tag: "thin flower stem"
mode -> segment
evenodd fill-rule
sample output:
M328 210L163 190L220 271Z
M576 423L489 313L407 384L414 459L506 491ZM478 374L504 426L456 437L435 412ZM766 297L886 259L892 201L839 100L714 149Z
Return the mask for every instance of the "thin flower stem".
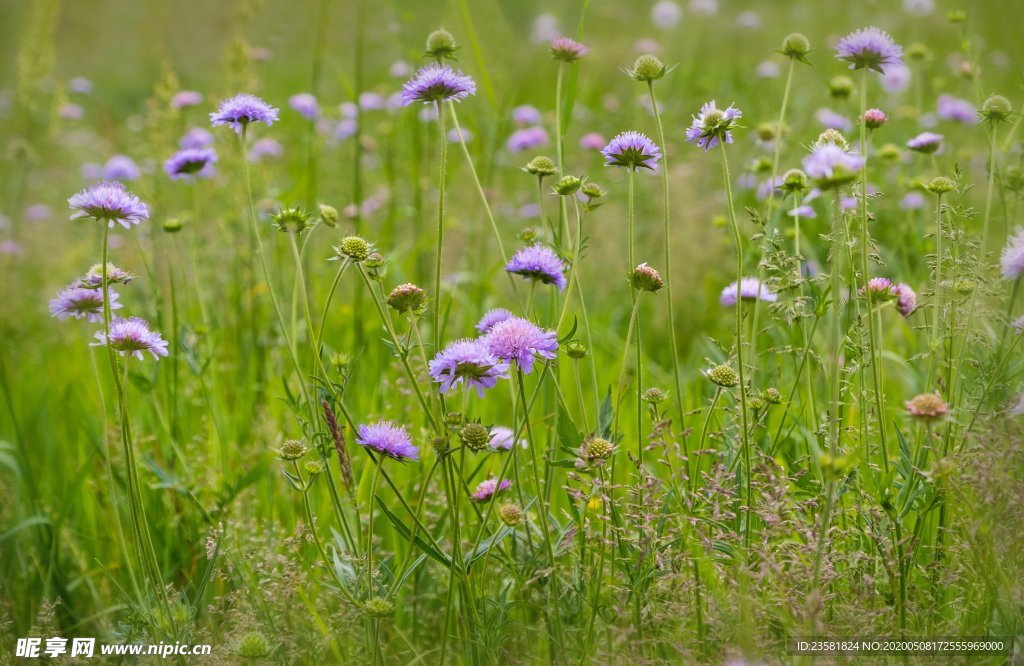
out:
M717 385L714 395L705 415L697 448L695 450L695 466L690 481L690 489L691 493L695 492L702 465L700 456L705 444L710 422L722 392L722 388Z
M834 194L832 229L831 265L830 270L831 290L831 333L833 353L830 391L831 413L829 417L829 430L830 434L829 451L834 456L838 454L841 431L840 422L843 403L841 392L841 378L843 350L842 325L841 262L843 244L840 240L843 226L842 219L841 196L837 188Z
M942 275L943 269L943 242L942 213L942 194L938 193L936 197L936 217L935 221L936 241L935 276L933 288L932 323L928 371L925 387L926 392L931 390L935 379L937 352L941 345L939 332L941 323L942 312L944 308L943 301Z
M373 598L374 594L373 573L373 523L377 489L381 473L384 455L378 455L371 484L365 545L367 558L367 599Z
M443 111L435 101L435 109L437 110L440 135L439 184L437 228L437 237L435 251L435 264L433 294L433 321L432 340L435 351L440 350L440 321L441 301L440 290L444 233L445 195L447 172L447 135Z

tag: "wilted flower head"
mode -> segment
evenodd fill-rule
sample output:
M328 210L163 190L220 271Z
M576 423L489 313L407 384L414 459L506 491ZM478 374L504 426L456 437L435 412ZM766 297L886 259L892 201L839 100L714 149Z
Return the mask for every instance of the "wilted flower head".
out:
M918 134L918 135L907 141L906 146L913 151L926 154L931 154L936 152L941 148L943 136L929 131Z
M77 288L100 289L103 285L103 268L102 264L94 264L85 275L74 282L71 287ZM126 284L134 279L134 275L117 267L108 261L107 266L107 284Z
M431 64L420 69L403 86L401 97L403 104L407 106L419 101L425 104L448 101L460 101L476 93L476 85L472 78L464 75L460 70L455 70L446 65Z
M854 179L858 171L863 168L865 161L863 157L849 153L838 145L819 142L808 156L804 158L802 164L807 175L815 179L822 188L836 187Z
M294 110L304 117L310 120L315 120L320 114L318 102L315 96L309 93L300 93L289 98L289 106Z
M433 381L440 383L439 391L444 394L460 383L467 388L474 387L482 399L485 389L494 387L499 379L508 377L509 364L499 359L480 340L463 339L450 344L429 362L429 373Z
M704 103L697 115L693 117L693 121L686 131L686 140L702 148L706 152L715 147L722 141L727 144L732 142L732 130L738 127L737 122L743 113L731 105L724 110L718 109L714 100Z
M1003 278L1009 280L1015 280L1020 278L1024 273L1024 227L1017 227L1014 234L1008 238L1007 243L1001 254L1000 260Z
M183 180L203 179L211 177L214 173L213 164L219 160L215 150L208 148L194 148L181 150L165 161L164 166L166 172L172 180L185 179Z
M850 69L870 68L884 74L886 67L902 64L902 48L894 42L888 33L875 27L866 27L858 30L842 38L836 46L837 58L850 63Z
M72 286L66 289L59 291L56 297L49 302L50 315L64 321L71 316L77 319L85 318L90 323L98 323L103 321L103 290ZM118 309L122 307L117 301L118 297L117 293L111 289L107 289L110 301L109 306L110 310Z
M362 424L358 426L355 443L384 455L400 461L408 460L419 461L419 448L412 444L408 431L403 427L395 425L392 421L378 421L371 424Z
M210 113L211 126L227 125L232 127L236 133L241 133L243 128L251 122L263 122L269 126L278 120L278 109L271 106L261 99L253 95L243 93L222 101L217 111Z
M476 329L482 334L486 334L497 324L508 319L513 318L514 315L508 310L503 308L494 308L485 313L476 325Z
M131 317L123 319L114 319L109 325L109 346L122 355L130 355L142 360L144 351L150 353L156 361L162 356L168 356L167 348L168 344L157 332L151 331L147 322L139 317ZM100 331L95 334L97 341L93 346L104 346L108 344L108 338L104 331Z
M605 166L622 166L635 171L639 168L653 170L653 166L661 157L660 148L644 134L634 131L627 131L616 136L601 151L605 158Z
M410 312L417 313L425 309L427 304L427 297L423 289L414 284L406 283L397 286L390 293L387 299L388 305L400 313Z
M903 283L899 283L894 287L897 298L897 303L896 307L901 314L906 317L913 313L917 308L917 296L915 291L908 285Z
M149 218L148 207L140 201L138 197L127 190L121 183L104 181L95 184L70 197L68 201L70 209L76 212L71 216L71 220L88 217L107 222L110 228L117 222L127 229Z
M741 280L738 289L735 281L723 289L720 296L720 303L724 306L729 306L736 305L738 298L744 300L759 300L767 302L776 302L778 297L767 286L763 284L755 277L746 277Z
M554 284L560 291L566 286L565 269L565 264L550 247L540 244L535 244L521 249L512 256L506 265L506 271L548 284Z
M664 282L658 271L644 263L642 263L635 268L629 275L631 286L635 289L641 291L657 292L664 286Z
M518 317L512 317L494 325L482 340L492 354L502 360L509 362L515 361L526 375L532 371L536 358L553 359L558 348L558 344L555 332L542 329L526 319Z
M589 53L587 47L580 43L568 37L562 36L556 38L551 41L550 48L551 53L554 58L565 62L573 62Z
M486 501L511 487L511 481L507 479L501 479L500 486L497 479L491 478L480 482L475 490L470 496L473 501L480 502Z
M928 421L939 419L946 415L949 408L947 403L936 393L925 393L916 396L905 403L906 408L912 417Z

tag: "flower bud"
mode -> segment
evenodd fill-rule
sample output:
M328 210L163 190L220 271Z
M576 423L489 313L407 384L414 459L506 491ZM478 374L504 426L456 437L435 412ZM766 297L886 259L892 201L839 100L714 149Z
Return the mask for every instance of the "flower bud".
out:
M238 656L247 659L260 659L271 653L271 646L266 637L261 632L248 632L241 637L237 644L236 649Z
M462 426L464 422L464 415L460 412L451 411L453 412L447 412L444 416L445 425L451 428L458 428Z
M936 393L924 393L916 396L905 403L906 408L912 417L926 421L934 421L942 418L947 414L949 407L947 403Z
M344 237L336 251L340 255L345 256L356 262L364 261L369 255L371 251L371 246L369 242L362 238L357 236Z
M749 398L748 403L750 409L756 413L760 412L764 408L765 404L764 399L758 396L754 396Z
M378 269L384 266L386 260L383 255L375 251L368 255L365 261L365 266L370 269Z
M782 398L779 390L774 387L770 387L764 391L763 396L766 402L770 404L779 404Z
M782 44L781 53L786 56L806 63L806 56L810 53L811 49L810 43L807 37L801 33L791 33L785 37Z
M950 10L947 14L947 18L950 22L954 24L958 24L963 23L966 19L966 13L962 10Z
M729 388L737 386L739 382L739 378L735 370L727 365L717 365L706 373L706 377L713 383L724 388Z
M572 340L565 345L566 352L569 357L575 359L581 359L586 357L589 353L588 347L583 343L577 340Z
M303 232L311 226L310 221L310 214L297 207L289 207L287 208L281 208L271 216L272 221L279 231L296 234Z
M523 517L523 511L519 506L511 502L507 502L499 505L497 512L499 517L507 526L512 527L519 525L522 521Z
M163 221L162 226L164 231L170 233L175 233L179 231L183 228L183 223L180 219L176 218L169 218Z
M643 395L643 399L644 401L654 405L662 403L667 399L667 395L661 390L655 387L651 387L646 390Z
M788 194L802 193L808 190L807 181L807 176L805 172L799 169L790 169L783 175L781 189Z
M459 48L452 34L444 29L440 29L432 32L428 35L424 53L425 55L439 60L444 59L454 59L453 54Z
M578 177L570 175L563 176L553 187L554 192L561 196L566 196L574 194L575 192L579 190L582 184L582 180Z
M882 126L889 120L885 113L878 109L873 108L865 111L863 119L865 126L869 129L876 129Z
M307 450L306 446L299 440L292 439L285 441L277 452L280 459L288 461L296 460L302 457L306 454Z
M405 283L394 288L390 293L386 301L390 307L400 313L418 313L424 310L427 304L427 296L423 289L411 283Z
M853 81L847 76L840 75L829 80L828 84L828 88L830 96L836 99L847 99L852 92L853 86Z
M628 74L638 81L645 82L650 82L661 78L666 74L667 69L660 59L653 55L645 54L638 57L635 62L632 70L629 70Z
M756 131L758 139L763 142L768 142L774 140L777 135L775 123L769 122L764 122L757 125Z
M553 160L546 156L536 156L522 169L528 173L542 177L553 175L557 173L557 168Z
M387 617L393 612L394 608L393 603L381 597L375 597L366 601L364 607L367 614L373 617L380 618Z
M849 149L849 145L842 133L835 129L830 128L821 133L816 141L815 145L819 146L827 144L833 144L845 151Z
M932 54L929 48L926 44L920 42L916 42L909 45L906 50L906 54L909 60L920 62L923 62L930 59Z
M581 192L590 200L602 198L605 194L605 193L597 183L587 182L581 188Z
M329 205L321 204L319 205L320 221L327 226L333 228L336 226L339 218L339 214L337 209Z
M940 195L955 190L955 183L948 177L940 176L932 179L927 185L927 189L934 194Z
M586 458L591 461L604 460L610 457L614 449L613 444L604 438L598 437L590 437L583 443L583 452Z
M523 241L528 243L533 241L537 236L536 230L531 227L527 227L520 231L518 235L519 240Z
M987 120L994 122L1007 121L1012 113L1012 105L1008 99L1001 95L993 94L986 99L982 105L980 111L982 116Z
M635 268L630 276L630 281L633 288L640 291L656 292L664 287L664 281L658 272L644 262Z
M878 157L883 160L890 163L898 163L902 157L902 151L898 146L892 143L887 143L880 147L877 152Z
M322 460L318 459L311 459L306 462L305 467L306 472L312 477L324 472L325 466Z
M476 422L471 422L462 427L459 433L459 438L466 447L475 452L480 451L487 447L490 441L490 430L485 426Z

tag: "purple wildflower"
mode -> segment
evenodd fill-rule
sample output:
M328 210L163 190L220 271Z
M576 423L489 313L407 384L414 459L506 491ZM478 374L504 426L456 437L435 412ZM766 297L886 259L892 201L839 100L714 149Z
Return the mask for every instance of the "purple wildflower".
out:
M309 93L300 93L290 97L288 102L290 107L308 120L315 120L320 114L318 102L315 96Z
M937 100L937 114L939 118L968 124L972 124L978 121L978 112L974 105L969 101L946 94L941 94Z
M1011 322L1011 326L1016 330L1017 334L1021 334L1024 333L1024 315Z
M816 219L816 212L812 206L804 204L790 210L786 213L791 217L798 217L806 219Z
M167 341L163 340L159 333L150 330L148 323L139 317L122 318L111 321L109 328L109 346L122 355L130 355L142 360L144 351L149 353L158 361L160 356L168 356ZM98 341L91 346L104 346L108 344L108 339L105 331L98 331L95 336Z
M1003 277L1008 280L1015 280L1020 278L1024 273L1024 227L1017 227L1014 235L1009 237L1007 243L1002 252L1000 258Z
M72 286L59 292L56 297L49 302L50 315L64 321L69 317L80 319L85 318L88 322L97 323L103 321L103 290ZM118 296L115 291L108 289L111 311L123 307L117 302Z
M755 74L758 78L769 79L778 78L781 73L779 66L776 62L767 60L758 64L755 70Z
M548 284L554 284L560 291L566 287L566 279L564 275L565 264L551 248L541 244L535 244L521 249L512 256L505 267L507 272L516 274Z
M904 283L900 283L895 286L897 301L896 306L899 312L906 318L917 309L917 296L915 291L908 285Z
M104 166L102 177L107 180L114 181L133 181L138 179L140 174L139 169L135 162L130 158L124 155L115 155L108 160Z
M170 103L172 108L180 109L201 104L204 98L201 93L193 91L180 91L173 96Z
M392 421L378 421L371 424L362 424L358 426L357 435L355 442L359 445L400 461L408 460L419 461L419 448L412 444L408 431L403 427L395 425Z
M566 62L572 62L586 55L589 51L586 46L568 37L561 36L551 40L550 49L551 53L554 58Z
M450 344L428 363L429 373L432 379L440 384L439 390L443 394L449 391L457 384L463 383L466 388L475 387L479 397L483 398L485 389L494 387L499 379L508 377L509 364L499 360L479 340L463 339Z
M204 129L196 127L189 130L179 141L179 147L182 149L189 149L206 148L212 146L214 139L213 135Z
M826 129L836 129L846 131L851 130L853 126L851 121L847 117L828 108L822 108L815 112L815 119Z
M849 153L836 145L831 143L817 144L810 154L802 160L802 166L807 175L817 180L822 187L829 187L836 186L849 181L855 177L856 172L863 168L866 160L861 156Z
M511 134L506 143L507 149L512 152L520 152L533 149L547 144L549 140L547 132L541 126L536 126L517 130Z
M870 68L884 74L886 68L902 64L902 48L894 42L888 33L876 27L866 27L858 30L842 38L836 46L837 59L850 63L850 69Z
M482 334L486 334L497 324L514 316L511 312L503 308L494 308L485 313L476 325L476 329Z
M370 91L361 93L358 98L358 105L360 109L370 111L380 110L384 109L386 105L386 101L384 97L378 93Z
M80 105L72 103L64 103L59 110L59 116L65 120L78 120L84 117L84 110Z
M278 114L278 109L271 106L261 99L253 95L243 93L222 101L217 111L210 114L211 126L227 125L232 127L236 133L240 134L245 126L251 122L263 122L269 126L279 119Z
M460 101L476 93L476 85L472 78L464 75L460 70L454 70L446 65L431 64L418 70L413 77L403 84L402 101L407 106L419 101L425 104L448 101Z
M605 158L605 166L621 166L636 171L639 167L651 170L661 157L660 148L644 134L634 131L629 131L618 134L600 151Z
M876 277L868 280L866 287L862 286L859 290L859 295L865 296L869 291L873 300L887 300L898 297L899 293L896 287L889 278L882 277Z
M496 426L491 429L490 436L490 444L487 446L492 450L499 451L507 451L512 449L515 433L511 428L500 426ZM526 448L526 441L521 439L516 442L522 447Z
M76 211L70 219L89 217L102 221L107 221L110 227L119 222L126 229L149 218L148 207L140 201L138 197L128 191L121 183L102 181L87 188L69 198L68 202L70 209Z
M213 165L218 159L216 152L208 147L199 149L186 149L177 152L164 163L165 170L172 180L184 179L189 180L210 178L214 173Z
M79 94L88 94L92 92L93 88L93 84L89 79L79 76L72 78L69 82L68 87L69 91Z
M522 105L514 108L512 112L513 120L518 124L527 125L536 124L540 122L542 118L540 111L534 107L529 105Z
M682 10L678 4L673 0L661 0L652 7L650 15L652 21L657 28L664 30L670 30L678 25L682 17Z
M706 152L716 147L722 141L727 144L732 143L732 130L738 127L737 122L743 113L731 105L726 109L722 110L718 109L714 100L704 103L697 115L693 117L693 121L686 131L686 142L694 143Z
M490 499L495 495L506 490L511 487L511 481L507 479L503 479L499 485L497 479L490 478L481 482L470 496L473 501L480 502L486 501Z
M925 203L925 197L921 192L913 191L906 194L900 201L900 208L904 210L918 210L924 207Z
M927 154L935 153L941 148L943 137L942 135L926 131L908 140L906 144L908 148L916 152Z
M770 291L770 289L756 278L752 277L742 278L739 284L739 290L735 281L722 290L720 297L720 303L724 306L732 306L737 304L737 298L744 300L760 300L766 302L773 302L777 301L777 295Z
M889 93L894 94L903 92L909 86L911 75L911 69L902 63L888 68L880 78L882 87Z
M582 136L580 140L580 147L586 150L601 150L606 144L606 139L600 133L592 132Z
M259 161L264 157L279 158L283 155L283 148L279 142L271 138L263 138L254 142L249 152L249 160L254 162Z
M526 375L531 373L536 358L553 359L558 348L555 331L544 330L524 318L514 317L495 324L482 339L487 348L498 358L510 362L515 361Z

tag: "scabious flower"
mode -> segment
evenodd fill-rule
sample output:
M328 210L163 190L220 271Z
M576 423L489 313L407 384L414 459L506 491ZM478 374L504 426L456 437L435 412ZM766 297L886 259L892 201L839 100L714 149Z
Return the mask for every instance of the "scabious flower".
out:
M636 171L639 167L651 170L661 157L660 148L644 134L634 131L629 131L618 134L600 151L605 158L605 166L621 166Z
M736 305L737 299L750 300L760 300L766 302L773 302L777 301L778 296L756 278L752 277L741 278L738 288L735 281L723 289L720 296L720 303L724 306L731 306Z
M505 267L507 272L516 274L548 284L553 284L560 290L564 289L567 283L564 273L566 268L564 263L550 247L540 244L535 244L521 249L511 257Z
M1024 315L1011 322L1011 326L1016 330L1017 334L1021 334L1024 333Z
M404 85L401 94L402 101L405 107L419 101L425 104L448 101L460 101L476 93L476 85L472 78L464 75L460 70L455 70L446 65L432 64L419 69Z
M896 287L890 279L882 277L876 277L868 280L867 286L860 287L859 292L860 296L865 296L869 291L873 300L889 300L898 296L898 292Z
M164 166L166 172L173 181L181 179L188 180L203 179L211 177L215 171L213 165L218 159L216 152L209 148L198 148L194 149L184 149L177 152L165 161Z
M1014 234L1008 238L1007 243L1002 252L1000 258L1002 273L1004 279L1011 280L1019 279L1024 273L1024 227L1017 227Z
M526 319L518 317L512 317L494 325L482 339L483 342L494 356L509 363L515 361L526 375L531 373L536 358L551 359L555 358L558 344L555 332L542 329Z
M78 319L84 318L89 322L94 323L103 322L103 290L73 286L66 289L59 291L56 297L49 302L49 310L51 315L63 321L70 317ZM117 302L118 296L115 291L108 289L111 311L123 307Z
M937 114L939 118L968 124L973 124L978 121L979 116L978 111L972 103L964 99L958 98L948 94L941 94L937 99Z
M884 125L888 121L888 117L882 110L875 108L865 110L863 118L865 125L868 129L877 129Z
M886 69L885 73L881 75L880 80L882 86L885 91L891 94L897 94L903 92L909 86L912 72L909 67L901 63ZM922 124L924 121L924 117L922 117Z
M203 96L201 93L193 91L180 91L172 97L170 102L171 108L180 109L201 104L203 100Z
M906 146L913 151L925 154L932 154L936 152L941 148L943 135L927 131L918 135L907 141Z
M79 76L71 79L68 84L69 91L79 94L88 94L92 92L93 86L92 82L88 79L84 77Z
M541 112L533 106L527 105L521 105L514 108L512 112L513 119L517 124L527 125L539 123L542 119Z
M232 127L236 133L240 134L245 126L252 122L263 122L269 126L278 120L279 110L271 106L261 99L251 94L239 94L226 100L222 101L217 111L210 113L211 126L227 125Z
M582 44L568 37L562 36L551 40L550 49L553 58L567 62L573 62L584 56L588 53L588 48Z
M511 481L507 479L503 479L499 484L497 479L491 478L480 482L475 491L469 496L473 501L480 502L487 501L497 494L506 490L511 487Z
M409 434L403 426L396 426L392 421L378 421L371 424L362 424L358 426L355 442L359 445L400 461L408 460L419 461L419 448L412 444Z
M682 18L682 10L678 4L673 0L661 0L652 7L650 15L651 19L655 26L663 30L669 30L677 26Z
M646 263L639 264L630 274L629 278L632 288L640 291L657 292L664 286L664 282L657 270L651 267Z
M139 169L135 162L130 158L124 155L115 155L108 160L104 166L102 177L107 180L114 181L133 181L138 179L140 175Z
M318 102L315 96L309 93L300 93L290 97L288 102L290 107L304 117L310 120L315 120L320 114Z
M463 339L450 344L428 363L429 373L432 379L440 384L439 390L443 394L449 391L456 385L462 383L466 388L475 387L479 397L483 398L485 389L494 387L499 379L508 377L509 364L500 360L483 344L479 340Z
M482 334L486 334L497 324L501 322L514 317L514 316L509 310L502 308L495 308L490 310L481 317L475 328Z
M547 144L549 139L546 131L541 126L535 126L514 131L507 140L506 145L507 149L512 152L520 152L533 149Z
M816 219L816 212L812 206L804 204L787 211L787 215L794 218L799 217L805 219Z
M84 110L80 105L72 103L64 103L59 110L59 115L62 119L69 120L78 120L84 117Z
M899 283L894 287L897 297L896 306L898 311L905 317L910 316L917 308L917 296L915 291L908 285L904 283Z
M911 416L926 421L931 421L940 419L947 414L949 407L947 403L936 393L925 393L916 396L910 400L905 402L906 408Z
M850 153L834 143L819 143L802 162L803 168L807 175L818 181L819 186L825 188L834 187L853 180L856 176L856 172L863 168L866 160L861 156Z
M91 186L74 195L68 199L70 209L74 211L70 219L90 217L100 221L106 221L111 228L118 222L126 229L149 218L148 207L135 195L130 192L119 182L102 181Z
M889 34L877 27L866 27L858 30L842 38L836 46L836 57L840 60L850 63L850 69L870 68L884 74L886 68L902 64L902 48L894 42Z
M283 148L279 142L271 138L263 138L254 142L248 153L249 161L257 162L261 160L265 157L276 158L280 158L283 154Z
M721 140L727 144L732 142L732 130L738 127L737 121L742 116L742 112L731 105L723 110L717 108L715 101L711 100L702 105L698 114L694 116L692 124L686 131L686 142L694 143L706 152L717 146Z
M851 121L847 117L828 108L821 108L816 111L815 116L816 120L826 129L830 128L840 130L847 131L851 130L853 126Z
M585 150L602 150L606 144L606 140L603 135L595 132L591 132L582 136L580 140L580 147Z
M104 346L108 345L123 356L128 355L133 356L140 360L143 360L143 352L149 352L157 361L162 356L168 356L167 341L163 340L160 334L150 330L148 323L139 317L113 319L109 327L109 339L104 331L98 331L95 335L97 342L91 346Z
M189 130L179 141L179 147L182 149L191 149L206 148L212 146L214 139L213 135L204 129L196 127Z
M491 428L489 448L495 451L507 451L512 449L514 442L514 431L510 428L503 426L496 426ZM515 441L522 447L526 448L526 441L522 439Z
M386 107L387 101L383 96L376 92L368 91L360 94L358 98L358 105L360 109L368 111L375 111L384 109Z
M913 191L906 194L900 201L900 208L906 210L918 210L924 207L925 203L925 198L923 194L917 191Z

